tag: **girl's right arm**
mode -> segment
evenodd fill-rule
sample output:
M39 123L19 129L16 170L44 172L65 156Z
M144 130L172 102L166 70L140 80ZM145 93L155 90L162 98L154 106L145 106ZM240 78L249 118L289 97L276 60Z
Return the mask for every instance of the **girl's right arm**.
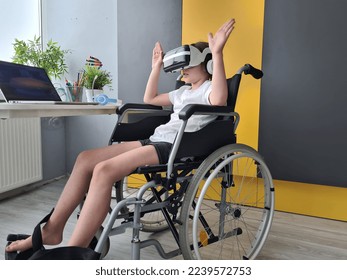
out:
M157 42L153 50L152 61L152 69L149 77L148 80L145 92L143 101L148 104L162 106L166 106L171 105L170 99L169 98L169 94L167 93L158 94L158 85L160 73L163 61L162 62L163 56L163 51L161 46L159 42Z

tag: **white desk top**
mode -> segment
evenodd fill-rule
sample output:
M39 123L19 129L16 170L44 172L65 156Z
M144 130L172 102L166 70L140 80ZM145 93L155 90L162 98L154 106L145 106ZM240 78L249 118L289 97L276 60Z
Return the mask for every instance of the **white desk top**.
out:
M0 104L0 119L15 118L40 117L51 117L74 116L90 115L107 114L116 114L117 104L113 105L73 105L51 104L6 104Z

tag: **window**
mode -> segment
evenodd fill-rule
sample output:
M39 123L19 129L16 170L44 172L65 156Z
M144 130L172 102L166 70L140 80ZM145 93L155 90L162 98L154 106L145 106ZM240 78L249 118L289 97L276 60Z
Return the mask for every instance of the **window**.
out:
M11 61L14 53L13 49L13 45L15 38L22 40L30 40L34 38L34 36L41 36L41 0L0 0L0 60Z

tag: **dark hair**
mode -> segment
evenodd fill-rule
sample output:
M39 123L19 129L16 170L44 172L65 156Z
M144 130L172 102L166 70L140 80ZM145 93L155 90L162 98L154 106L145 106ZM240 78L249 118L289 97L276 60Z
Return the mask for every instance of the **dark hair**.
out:
M195 47L201 52L203 52L204 49L209 48L209 44L208 42L200 41L192 44L191 45ZM201 64L205 64L204 65L206 69L206 62L202 62ZM211 73L210 75L209 73L209 79L213 78L212 77Z

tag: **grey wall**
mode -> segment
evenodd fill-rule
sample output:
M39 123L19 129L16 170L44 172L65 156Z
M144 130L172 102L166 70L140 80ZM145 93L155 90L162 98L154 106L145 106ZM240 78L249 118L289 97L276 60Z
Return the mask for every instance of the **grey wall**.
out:
M112 87L113 91L108 88L105 89L105 93L112 97L116 97L117 79L117 17L116 2L112 0L106 0L102 1L92 0L85 1L79 0L72 1L66 0L43 0L42 9L43 35L44 43L51 39L58 42L62 48L71 50L71 54L67 56L67 64L70 72L64 76L68 79L72 80L76 79L77 72L83 68L87 57L91 55L98 57L103 63L103 69L110 71L114 79ZM115 116L93 116L92 118L88 117L72 117L60 119L61 124L59 128L45 125L42 132L43 140L43 153L44 179L48 179L65 174L70 171L76 157L81 150L105 145L115 120ZM64 79L61 81L55 81L64 85ZM41 120L47 122L50 120Z
M61 176L66 174L66 143L65 122L64 118L42 118L41 122L42 154L43 177L43 181L44 181Z
M68 79L72 79L77 75L77 71L83 67L85 59L90 55L98 57L104 64L103 68L111 72L113 79L113 90L107 89L106 93L112 97L118 97L127 102L131 101L142 102L142 98L146 81L150 71L152 49L156 41L160 40L165 48L172 48L181 44L181 1L173 0L105 0L101 1L95 0L84 1L80 0L71 1L67 0L43 0L43 37L45 42L50 39L58 42L63 48L73 50L67 59L69 70ZM90 116L59 118L57 127L52 127L48 119L43 119L42 124L44 179L50 179L64 174L71 171L77 155L83 150L107 145L109 137L116 121L116 116ZM160 82L160 89L164 91L173 88L175 76L163 75Z
M347 178L346 174L347 166L347 121L346 112L347 96L346 92L347 86L346 70L347 60L347 33L345 19L347 8L347 1L341 0L330 1L326 0L265 0L265 7L263 66L264 76L262 80L261 99L259 148L260 152L264 157L275 179L347 187Z
M148 1L140 0L118 0L118 82L119 98L126 102L142 102L145 87L151 68L152 51L155 43L160 40L165 52L180 45L181 45L182 29L182 4L180 0L152 0ZM171 74L162 74L160 78L159 89L160 92L166 92L174 88L177 75Z

